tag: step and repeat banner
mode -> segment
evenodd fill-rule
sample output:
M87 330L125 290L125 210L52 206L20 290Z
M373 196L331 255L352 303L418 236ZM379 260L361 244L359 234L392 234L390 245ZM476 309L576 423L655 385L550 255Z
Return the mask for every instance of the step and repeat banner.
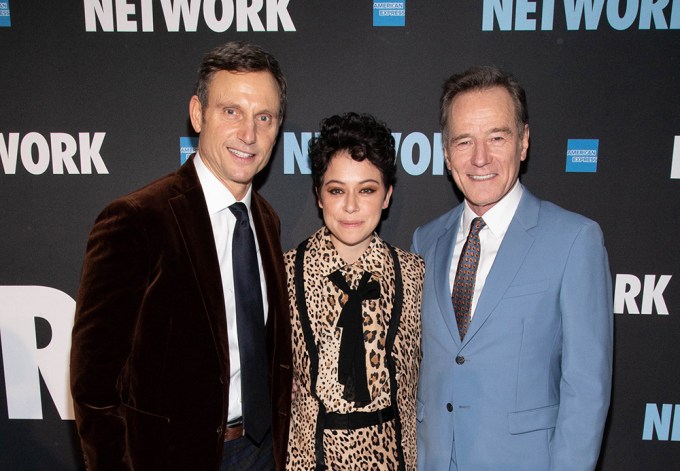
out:
M613 396L599 466L602 470L677 470L680 462L680 257L680 0L470 0L381 2L334 0L0 0L0 411L0 470L84 470L75 430L68 381L68 356L75 301L86 239L95 217L107 202L177 168L197 144L187 114L197 68L203 53L228 40L247 40L263 46L279 59L289 82L289 111L270 165L257 181L258 189L274 206L282 219L284 249L291 248L321 225L313 192L306 146L324 116L350 111L371 112L390 126L397 142L398 175L392 205L379 230L386 240L408 249L413 229L462 201L444 167L438 116L441 85L448 76L474 65L494 64L514 74L527 90L531 132L530 154L520 178L535 195L597 220L604 231L614 282L615 360Z

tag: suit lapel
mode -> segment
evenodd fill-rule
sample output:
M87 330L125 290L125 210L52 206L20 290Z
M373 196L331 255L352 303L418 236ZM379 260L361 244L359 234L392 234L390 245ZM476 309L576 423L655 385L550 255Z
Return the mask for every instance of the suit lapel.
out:
M278 226L277 221L272 219L269 213L263 210L260 196L253 191L253 195L251 205L251 210L261 258L263 270L267 287L270 315L278 307L273 304L282 296L277 290L280 285L280 272L277 268L282 251L278 242L278 234L271 234L272 229L278 230ZM268 316L268 324L272 316Z
M487 321L516 275L534 241L534 237L530 234L529 230L537 225L540 202L525 187L522 198L503 240L486 281L466 336L464 340L464 344L470 341Z
M219 362L221 368L227 368L222 372L223 376L229 371L226 314L224 296L219 265L212 228L204 195L192 162L187 162L178 172L180 194L169 199L169 203L172 209L182 241L190 262L191 271L201 294L203 305L211 330L218 354L223 361Z
M440 312L449 331L456 345L460 346L460 336L452 305L449 276L452 256L455 244L457 231L459 226L462 213L463 205L459 205L453 212L450 219L436 243L435 252L435 266L434 270L435 276L435 290Z
M257 237L266 285L268 301L268 313L266 329L266 335L272 379L280 378L282 368L289 372L291 367L291 329L286 288L286 276L284 268L283 254L280 243L280 224L272 208L254 191L251 206L254 227ZM279 409L283 410L291 404L279 405ZM279 401L285 401L286 394L279 396ZM289 386L279 384L277 387L283 387L288 388Z

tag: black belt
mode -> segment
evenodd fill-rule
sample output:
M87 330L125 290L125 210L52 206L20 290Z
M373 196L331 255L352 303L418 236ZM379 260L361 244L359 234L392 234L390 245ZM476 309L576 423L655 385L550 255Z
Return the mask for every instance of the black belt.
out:
M326 429L353 430L378 425L390 421L394 419L394 411L392 407L373 412L356 412L344 414L331 412L325 414L324 427Z

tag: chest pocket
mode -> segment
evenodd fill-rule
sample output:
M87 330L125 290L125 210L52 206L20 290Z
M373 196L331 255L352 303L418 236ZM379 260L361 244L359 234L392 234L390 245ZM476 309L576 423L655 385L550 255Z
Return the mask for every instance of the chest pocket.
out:
M504 299L524 296L541 293L547 291L549 287L549 280L545 279L539 281L517 285L513 285L509 286L503 296Z

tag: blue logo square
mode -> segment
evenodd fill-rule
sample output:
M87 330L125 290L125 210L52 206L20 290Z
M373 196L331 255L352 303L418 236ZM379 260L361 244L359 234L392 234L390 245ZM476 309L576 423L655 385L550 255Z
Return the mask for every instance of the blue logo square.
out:
M0 0L0 27L11 27L11 22L9 6L9 0Z
M597 171L598 152L599 144L599 139L568 139L566 159L566 172L580 172L593 173Z
M373 26L386 26L403 27L405 26L406 4L406 0L401 1L396 1L392 2L388 1L373 1Z
M184 164L192 154L196 152L198 147L198 137L180 137L180 164Z

